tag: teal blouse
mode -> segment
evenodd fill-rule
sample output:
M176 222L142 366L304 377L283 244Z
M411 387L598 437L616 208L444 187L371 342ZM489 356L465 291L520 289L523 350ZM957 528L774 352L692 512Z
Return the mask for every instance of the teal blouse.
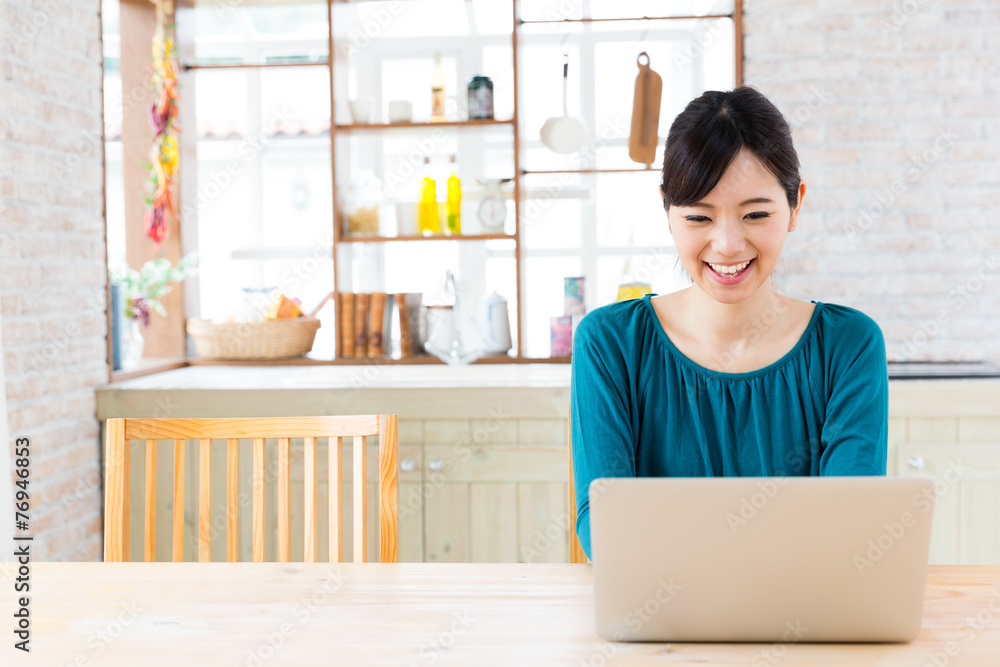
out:
M591 555L588 486L598 477L648 477L884 475L886 470L888 414L888 380L884 339L878 324L867 315L851 307L819 302L801 339L787 354L766 367L747 373L724 373L706 369L683 355L668 338L647 295L641 299L617 302L596 309L582 319L574 334L571 389L571 432L578 535L586 555Z

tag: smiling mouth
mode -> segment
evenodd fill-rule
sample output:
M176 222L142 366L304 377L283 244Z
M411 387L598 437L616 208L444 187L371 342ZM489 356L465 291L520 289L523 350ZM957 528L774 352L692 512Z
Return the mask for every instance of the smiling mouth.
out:
M756 260L756 258L753 258L745 262L731 265L712 264L708 262L704 262L713 272L722 277L730 278L738 276L749 270Z

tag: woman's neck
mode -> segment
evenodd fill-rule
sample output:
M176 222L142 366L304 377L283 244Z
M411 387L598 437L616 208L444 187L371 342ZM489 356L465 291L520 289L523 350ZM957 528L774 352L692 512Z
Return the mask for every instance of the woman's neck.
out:
M737 350L744 350L769 339L769 333L777 324L784 322L790 308L788 300L771 289L770 278L742 302L730 304L720 303L695 285L681 291L680 307L691 334L709 346Z

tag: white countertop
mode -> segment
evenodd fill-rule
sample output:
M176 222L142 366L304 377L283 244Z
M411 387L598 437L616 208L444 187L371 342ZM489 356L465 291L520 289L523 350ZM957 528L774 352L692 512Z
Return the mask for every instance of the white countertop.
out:
M239 389L256 390L279 389L355 389L361 387L372 389L418 388L570 388L570 364L484 364L456 367L440 365L373 365L335 366L191 366L113 383L103 388L115 390L213 389Z
M571 369L570 364L477 364L459 367L440 365L372 365L283 366L191 366L117 382L96 389L98 418L150 416L220 416L360 414L377 413L389 404L399 416L432 419L476 418L492 407L503 406L507 413L520 418L564 419L569 401ZM938 417L983 416L1000 417L1000 378L952 379L890 379L890 417Z

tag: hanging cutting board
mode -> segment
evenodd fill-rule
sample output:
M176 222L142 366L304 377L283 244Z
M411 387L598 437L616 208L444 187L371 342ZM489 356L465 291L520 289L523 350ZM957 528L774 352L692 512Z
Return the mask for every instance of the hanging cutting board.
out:
M662 78L650 68L649 55L645 52L641 52L636 59L639 70L635 83L631 128L629 140L629 156L634 161L648 166L655 162L658 145L658 126L662 89Z

